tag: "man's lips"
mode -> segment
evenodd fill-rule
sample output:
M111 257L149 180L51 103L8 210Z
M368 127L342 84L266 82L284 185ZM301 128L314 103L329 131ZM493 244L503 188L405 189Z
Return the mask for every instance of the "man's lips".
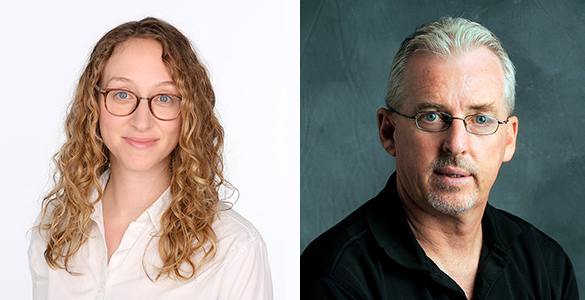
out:
M451 167L444 167L433 171L436 173L440 175L447 176L452 178L456 178L472 176L473 174L469 172L462 169Z
M124 137L123 139L130 145L136 148L140 149L144 149L149 147L155 144L158 140L159 139L153 138L148 138L128 137Z

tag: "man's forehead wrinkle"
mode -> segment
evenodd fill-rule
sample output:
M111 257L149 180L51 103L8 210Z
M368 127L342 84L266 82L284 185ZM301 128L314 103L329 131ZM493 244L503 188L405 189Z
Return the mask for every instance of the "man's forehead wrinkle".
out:
M443 81L440 77L426 76L418 76L411 81L406 92L408 93L407 98L414 106L417 111L428 109L442 110L443 111L447 110L448 106L439 102L446 100L452 97L448 88L448 84Z
M494 99L492 91L502 86L501 95L495 97L500 98L504 105L503 75L500 65L486 64L473 65L473 70L468 69L465 56L449 59L429 60L421 59L422 52L416 56L411 57L405 75L405 103L408 110L404 113L417 113L423 110L434 110L458 114L486 113L492 115L500 115L500 109L498 103L498 99ZM454 76L447 77L442 74L446 70L441 62L450 62Z
M447 93L446 85L442 79L435 76L426 76L426 73L430 73L430 70L428 68L423 71L423 76L412 76L406 86L407 99L408 97L412 101L433 102L433 100L437 100L443 97Z

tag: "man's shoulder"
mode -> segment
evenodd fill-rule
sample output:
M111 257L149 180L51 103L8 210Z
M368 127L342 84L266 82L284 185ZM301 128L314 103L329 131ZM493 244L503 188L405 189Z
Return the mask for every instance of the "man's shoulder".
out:
M376 298L370 295L378 295L382 286L381 281L383 277L379 268L380 261L384 259L384 250L375 237L371 227L371 211L379 208L381 198L377 197L367 202L336 225L315 239L305 250L301 256L301 298L306 299L337 299Z
M513 257L516 260L524 260L529 261L540 260L544 263L555 263L570 264L569 259L567 255L559 243L551 237L525 220L511 213L491 207L491 212L493 221L496 225L497 234L501 243Z
M555 240L539 229L527 221L509 212L499 209L491 207L492 217L497 225L498 233L506 240L502 241L510 243L517 242L530 241L544 243L548 246L560 249L562 249L560 245Z
M562 247L552 238L525 220L508 212L488 206L487 212L490 216L490 221L494 226L499 244L503 249L503 256L508 257L506 271L508 275L518 281L520 277L522 282L532 282L533 288L544 294L555 295L554 299L578 299L578 292L572 263Z
M306 274L312 272L311 276L328 276L344 257L349 249L363 247L364 240L369 230L366 213L367 207L372 200L370 200L360 207L334 226L319 236L308 245L301 255L301 272Z

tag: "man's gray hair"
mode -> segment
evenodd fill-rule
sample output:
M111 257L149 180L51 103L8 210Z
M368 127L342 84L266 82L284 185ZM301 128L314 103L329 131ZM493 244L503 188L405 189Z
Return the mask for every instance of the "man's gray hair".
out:
M486 28L479 24L463 18L444 17L438 20L427 23L416 29L414 33L403 41L401 46L394 58L392 63L386 102L387 107L397 109L401 107L403 99L403 88L404 72L408 58L417 51L421 50L428 51L445 58L453 57L457 54L467 53L479 47L484 46L491 50L500 60L504 74L504 83L505 87L504 104L508 117L513 113L515 102L515 68L497 37Z

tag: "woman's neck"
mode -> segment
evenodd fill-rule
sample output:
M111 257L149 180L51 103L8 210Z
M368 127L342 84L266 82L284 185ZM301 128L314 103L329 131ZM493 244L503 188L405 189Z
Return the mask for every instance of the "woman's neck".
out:
M135 220L163 194L170 184L170 170L168 166L157 170L152 170L148 172L136 172L114 166L111 166L110 177L104 191L103 203L104 213L108 211L109 214L127 222L131 222Z
M108 263L120 244L125 232L130 224L138 219L164 192L168 187L170 183L170 170L168 165L157 170L146 172L136 172L123 168L118 168L114 164L110 166L110 178L104 190L104 195L102 201L104 229L107 252L108 252Z

